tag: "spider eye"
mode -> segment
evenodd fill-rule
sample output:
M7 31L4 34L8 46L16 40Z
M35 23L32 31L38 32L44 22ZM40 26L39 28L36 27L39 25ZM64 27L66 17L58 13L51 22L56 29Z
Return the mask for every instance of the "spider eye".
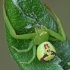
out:
M49 61L55 57L56 51L53 45L49 42L44 42L38 46L37 51L37 58L42 61Z

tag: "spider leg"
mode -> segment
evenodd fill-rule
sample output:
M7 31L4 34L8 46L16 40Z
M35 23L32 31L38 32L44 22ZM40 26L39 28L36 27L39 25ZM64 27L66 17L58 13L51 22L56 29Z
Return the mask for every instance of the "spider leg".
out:
M30 51L33 46L33 41L31 41L28 48L26 49L20 50L13 46L11 46L14 50L20 53L22 52L26 52Z
M58 39L56 40L65 41L66 39L67 38L60 35L60 34L53 31L49 29L48 28L49 32L49 33L52 37Z
M64 41L66 40L66 35L63 28L59 19L52 9L49 8L51 7L49 7L46 5L45 5L49 11L53 14L55 18L60 31L60 33L57 33L49 29L48 30L49 34L55 38L59 40Z
M57 41L57 39L50 36L49 35L49 40L52 41Z
M12 25L11 24L11 23L8 17L7 16L4 6L3 9L3 14L5 22L5 24L7 27L9 31L11 36L16 39L31 39L34 35L35 37L35 33L25 34L17 35ZM32 19L30 20L34 21L34 19Z
M33 46L33 55L31 59L29 61L25 62L19 62L22 64L29 64L35 59L36 51L36 46Z

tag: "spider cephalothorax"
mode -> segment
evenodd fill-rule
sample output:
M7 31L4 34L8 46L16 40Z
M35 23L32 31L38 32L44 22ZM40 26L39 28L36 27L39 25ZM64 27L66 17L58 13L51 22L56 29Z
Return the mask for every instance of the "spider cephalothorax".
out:
M34 43L37 45L39 45L44 42L47 41L48 41L49 37L49 34L47 28L45 26L41 25L41 28L35 28L36 35L34 39Z

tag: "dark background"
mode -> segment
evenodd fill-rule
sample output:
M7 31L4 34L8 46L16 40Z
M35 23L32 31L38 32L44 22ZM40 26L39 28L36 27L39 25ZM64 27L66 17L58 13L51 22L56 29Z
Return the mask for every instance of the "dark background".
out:
M18 66L11 56L9 51L8 50L5 37L5 32L4 23L2 9L2 1L4 0L0 0L0 70L20 70ZM70 0L41 0L42 2L47 4L53 9L60 19L64 28L68 38L70 39Z

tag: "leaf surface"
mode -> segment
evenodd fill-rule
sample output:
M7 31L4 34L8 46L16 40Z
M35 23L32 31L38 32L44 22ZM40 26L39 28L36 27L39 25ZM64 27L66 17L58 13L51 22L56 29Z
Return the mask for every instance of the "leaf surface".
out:
M40 1L41 0L5 0L4 4L7 16L9 19L9 20L11 23L17 34L21 34L34 32L34 27L39 25L43 25L52 30L56 32L57 32L57 27L56 23L48 11ZM6 26L6 35L8 46L9 49L13 57L21 69L22 70L67 70L69 66L67 64L68 61L69 63L70 59L70 53L69 55L70 49L70 43L68 39L64 42L60 42L58 41L53 43L54 42L52 42L55 47L57 49L61 52L63 52L59 54L57 51L58 55L57 53L58 56L54 57L56 58L51 61L47 63L42 62L37 59L37 56L35 59L32 63L28 65L25 65L18 63L22 61L23 62L28 61L32 56L32 50L28 51L30 52L24 53L20 53L16 52L13 48L10 47L13 46L14 46L19 49L24 49L28 47L31 40L20 40L12 38L11 35L10 35L8 30ZM32 27L29 28L25 28L29 25ZM61 61L61 67L59 64Z

